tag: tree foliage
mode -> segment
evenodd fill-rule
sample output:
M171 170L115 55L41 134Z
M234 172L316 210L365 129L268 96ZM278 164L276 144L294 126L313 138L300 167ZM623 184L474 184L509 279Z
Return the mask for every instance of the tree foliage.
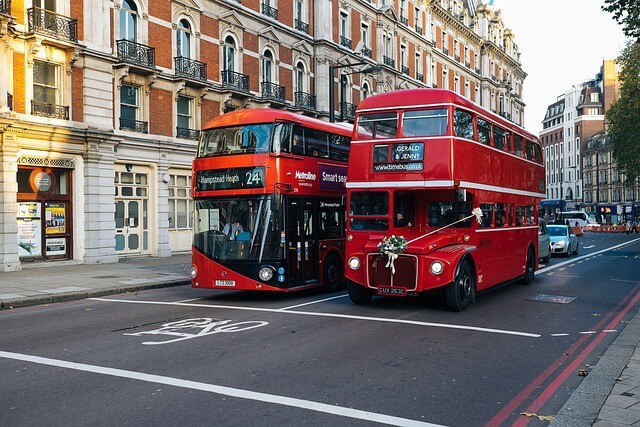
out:
M636 0L604 0L604 5L602 6L602 10L613 14L615 21L619 24L623 26L623 31L626 36L635 40L640 39L640 1Z
M630 181L640 177L640 48L640 44L629 41L616 61L621 68L619 76L620 84L619 97L614 102L606 113L607 133L610 137L613 150L613 155L618 164L618 169L626 175Z

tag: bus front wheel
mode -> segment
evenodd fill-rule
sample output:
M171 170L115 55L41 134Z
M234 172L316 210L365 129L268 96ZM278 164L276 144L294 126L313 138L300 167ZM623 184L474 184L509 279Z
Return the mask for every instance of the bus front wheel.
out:
M329 255L326 259L324 263L323 274L323 287L326 292L333 292L339 290L342 286L344 280L342 263L338 257L334 255Z
M530 248L527 254L526 264L524 276L522 282L526 285L530 285L533 283L535 276L535 272L536 264L537 260L535 259L534 250Z
M474 278L471 267L468 261L464 260L461 264L459 269L453 282L446 287L445 292L447 307L452 311L464 311L468 306L472 298L472 294L475 287L474 282Z
M373 291L369 289L359 285L347 279L347 288L348 294L352 302L357 305L366 304L370 302L373 296Z

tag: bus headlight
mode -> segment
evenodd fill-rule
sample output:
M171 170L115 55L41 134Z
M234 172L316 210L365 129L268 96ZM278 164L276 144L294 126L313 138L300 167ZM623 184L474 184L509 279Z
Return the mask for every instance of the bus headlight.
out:
M192 265L190 269L190 277L191 279L195 279L197 276L197 270L196 266Z
M430 266L430 270L432 274L437 275L439 275L443 273L444 267L441 261L433 261Z
M259 279L266 282L272 279L274 275L274 271L272 268L268 267L261 267L259 271Z
M351 257L348 261L348 266L353 270L357 270L359 269L361 264L360 261L358 257Z

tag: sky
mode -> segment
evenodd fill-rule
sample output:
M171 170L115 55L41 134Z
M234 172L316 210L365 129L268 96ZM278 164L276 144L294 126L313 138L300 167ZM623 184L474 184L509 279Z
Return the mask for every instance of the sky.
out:
M592 79L599 73L603 60L615 59L625 46L626 39L623 34L622 27L613 20L612 14L601 10L603 0L539 0L535 1L515 0L493 0L493 9L502 11L502 19L506 28L510 28L514 34L523 69L528 75L523 84L523 100L525 104L525 129L537 135L542 129L542 123L547 107L574 85L578 85Z

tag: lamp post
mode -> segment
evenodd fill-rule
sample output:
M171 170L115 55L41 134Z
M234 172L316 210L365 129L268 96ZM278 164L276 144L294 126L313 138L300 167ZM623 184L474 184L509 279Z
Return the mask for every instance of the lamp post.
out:
M329 65L329 76L330 80L329 89L329 122L335 122L335 91L334 84L335 70L348 67L351 67L368 64L370 63L363 61L350 64L338 65ZM349 73L347 74L370 73L376 73L380 71L380 66L376 65L367 68Z

